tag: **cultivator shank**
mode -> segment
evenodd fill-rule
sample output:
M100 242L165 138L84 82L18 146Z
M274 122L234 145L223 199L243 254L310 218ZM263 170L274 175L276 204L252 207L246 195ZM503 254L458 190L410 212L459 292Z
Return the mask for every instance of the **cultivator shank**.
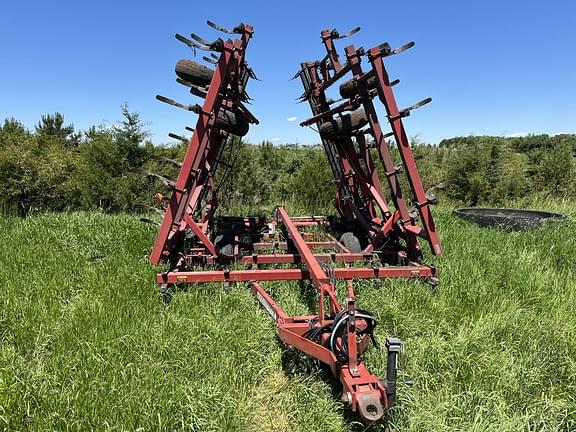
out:
M246 92L246 84L252 73L245 59L245 51L252 36L253 30L251 25L242 25L234 28L231 33L238 35L238 39L225 41L220 38L213 42L198 43L177 34L175 38L192 48L220 53L211 57L216 63L214 70L189 60L180 60L176 66L177 81L189 88L192 94L204 99L204 104L184 105L158 94L157 99L168 104L199 114L178 178L172 188L172 195L168 203L150 259L153 264L169 261L173 262L178 255L175 248L187 237L196 236L210 253L216 255L216 248L208 234L212 217L217 207L215 176L220 156L230 134L242 136L248 132L249 123L259 123L244 105L249 98ZM193 34L195 40L202 39Z
M343 218L349 223L361 227L368 242L365 251L377 250L386 241L388 250L395 249L389 245L402 240L407 244L405 248L395 247L400 254L407 253L410 258L420 260L421 254L417 236L428 242L434 255L442 254L440 243L429 208L435 198L424 191L402 120L414 110L430 102L431 98L425 99L405 109L398 108L392 88L399 80L390 81L383 61L385 57L400 53L414 46L413 42L392 50L387 42L367 51L363 48L356 48L352 45L345 48L346 64L341 64L333 41L342 38L337 31L322 30L322 38L327 54L321 61L303 63L296 76L300 76L305 90L300 100L309 102L313 116L300 124L303 126L316 125L338 186L336 207ZM384 134L373 102L377 97L385 108L391 132ZM338 101L328 97L325 92L348 73L352 73L352 78L342 83L338 89L341 97ZM374 152L382 163L384 176L389 189L388 201L385 196L374 159ZM397 146L402 164L394 164L387 138L393 138ZM412 195L408 198L403 195L400 178L403 174L406 178ZM368 59L370 70L364 73L361 64L363 59ZM394 205L393 211L389 206L389 201ZM406 199L411 199L411 209ZM416 223L419 217L421 226Z
M378 421L395 402L397 358L402 344L398 338L386 338L388 363L385 379L368 372L361 356L371 342L378 347L374 332L377 321L370 312L357 308L353 279L371 279L378 283L384 278L417 278L437 284L436 268L423 264L419 239L427 240L435 256L442 252L429 209L433 199L424 192L401 119L427 100L403 110L398 110L393 91L382 59L409 48L410 44L393 51L386 43L367 51L349 46L345 49L346 62L341 64L333 42L358 33L359 27L342 36L335 30L321 32L327 54L321 61L302 63L298 73L304 85L302 99L309 102L313 116L301 125L316 125L337 185L336 207L340 217L290 217L283 207L276 207L270 217L216 217L215 212L218 204L215 172L225 146L233 144L229 135L245 136L250 125L258 122L244 105L249 99L245 91L248 80L256 77L245 60L246 49L253 32L252 26L244 23L228 30L209 21L209 27L238 38L210 42L195 34L189 39L177 34L177 39L194 49L212 52L204 60L215 66L215 70L188 60L180 60L176 67L179 82L189 88L192 94L205 100L202 105L187 105L159 96L159 100L199 115L184 159L176 182L151 173L145 174L161 181L172 190L150 258L153 264L166 263L169 269L156 277L165 294L172 285L221 282L227 290L232 283L244 282L277 325L280 339L302 353L327 365L342 385L342 400L366 422ZM262 284L270 281L308 281L316 294L318 306L312 315L290 317L271 296ZM376 98L384 104L391 133L383 133L373 102ZM340 85L340 101L331 100L325 92L348 74L353 77ZM394 137L401 160L400 164L394 163L388 137ZM389 193L385 195L375 159L380 159ZM400 175L405 175L411 193L410 200L402 194ZM339 280L345 282L344 302L338 301L337 284ZM369 71L363 71L360 63L368 59Z

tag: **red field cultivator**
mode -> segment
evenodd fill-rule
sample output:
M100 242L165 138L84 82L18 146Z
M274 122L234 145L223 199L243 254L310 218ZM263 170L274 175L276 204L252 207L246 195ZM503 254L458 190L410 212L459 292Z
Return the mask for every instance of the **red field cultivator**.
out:
M429 207L435 199L424 192L402 121L414 109L430 101L426 99L406 109L398 109L392 89L398 81L390 81L382 60L410 48L413 43L394 50L386 43L368 50L351 46L345 48L346 62L341 64L333 42L359 31L341 35L335 30L321 32L327 54L321 61L302 63L298 74L305 88L301 99L309 102L313 116L301 124L317 126L337 186L336 206L339 217L290 217L283 207L276 207L270 217L216 217L218 187L215 176L225 145L233 145L230 135L244 136L250 125L259 123L245 106L249 99L246 90L247 81L255 76L246 61L246 50L253 33L252 25L241 24L232 29L226 29L208 21L211 27L231 37L210 42L194 34L189 39L178 34L176 38L193 49L210 52L203 60L215 65L213 69L189 60L180 60L176 66L177 80L205 102L201 105L185 105L158 95L159 100L199 115L176 182L160 177L172 190L150 258L153 264L169 263L169 270L158 274L157 281L165 293L174 284L222 282L226 290L233 282L244 282L276 323L280 339L297 350L327 365L342 385L342 400L366 422L378 421L395 402L397 358L402 344L398 338L387 338L388 363L385 379L369 373L361 357L370 342L377 344L373 333L376 321L372 314L357 307L353 279L418 278L437 285L436 268L422 263L421 238L429 244L435 256L442 252ZM290 317L271 297L262 284L272 281L310 281L317 293L318 307L314 314ZM384 134L373 103L377 99L384 105L392 132ZM332 100L325 92L349 73L353 76L339 86L340 100ZM346 302L339 303L336 293L337 279L346 281ZM402 163L395 164L388 139L394 137ZM383 165L388 194L384 190L375 165L378 158ZM402 194L400 179L404 175L410 190L409 197Z

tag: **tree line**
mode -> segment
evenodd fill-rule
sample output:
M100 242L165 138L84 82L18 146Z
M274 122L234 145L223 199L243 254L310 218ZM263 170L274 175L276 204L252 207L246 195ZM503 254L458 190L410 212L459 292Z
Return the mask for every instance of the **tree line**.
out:
M122 106L120 121L111 127L94 126L85 131L77 131L60 113L43 115L32 131L15 119L6 119L0 129L0 212L23 216L48 211L98 210L109 212L135 211L143 204L152 204L154 191L167 193L158 185L153 186L149 179L135 173L143 168L175 179L179 168L165 163L166 159L182 160L188 144L154 145L139 115ZM512 199L535 194L576 197L576 135L564 134L554 136L538 135L516 138L485 136L458 137L445 140L434 146L412 140L413 150L425 188L443 185L441 195L466 205L500 205ZM257 144L250 144L235 138L225 148L217 178L220 184L219 197L220 205L229 209L255 209L268 207L274 204L290 202L312 212L331 207L335 194L335 185L321 145L304 146L295 144L273 145L267 141ZM391 144L392 154L400 161L399 155Z

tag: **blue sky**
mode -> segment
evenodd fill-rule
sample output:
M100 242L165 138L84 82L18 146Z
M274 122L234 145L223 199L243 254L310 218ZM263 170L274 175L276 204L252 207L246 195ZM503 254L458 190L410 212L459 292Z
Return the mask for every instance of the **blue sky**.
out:
M396 47L414 39L416 47L386 61L390 76L402 80L395 89L400 106L407 106L430 95L434 101L405 120L408 133L430 143L456 135L510 135L514 134L576 132L576 1L519 2L484 1L337 2L324 12L321 7L329 2L294 1L280 2L180 1L148 2L100 0L96 2L62 1L6 1L0 13L0 119L13 116L32 128L43 113L60 111L81 130L95 124L107 124L119 120L121 104L125 102L146 121L156 143L170 142L167 132L184 133L184 125L195 125L194 115L155 101L154 96L158 93L189 103L197 101L175 82L174 65L179 58L193 58L193 52L173 38L176 31L185 35L195 32L210 40L220 35L205 25L206 18L230 27L242 21L254 24L255 32L247 57L261 80L250 82L249 93L254 99L253 111L260 120L260 125L251 129L248 138L252 143L271 138L280 143L291 142L310 144L318 142L316 133L297 124L310 115L308 104L297 104L295 99L303 92L299 80L289 81L301 61L319 59L324 53L318 34L322 28L336 28L343 32L360 25L362 32L338 44L341 48L350 43L368 48L385 41Z

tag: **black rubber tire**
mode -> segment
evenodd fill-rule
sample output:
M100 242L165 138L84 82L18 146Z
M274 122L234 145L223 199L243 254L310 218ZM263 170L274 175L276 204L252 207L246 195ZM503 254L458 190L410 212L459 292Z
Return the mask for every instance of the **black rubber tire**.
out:
M224 130L234 135L241 137L247 134L249 130L249 125L247 121L238 114L231 111L221 109L218 114L217 119L215 123L216 127Z
M358 108L358 109L350 113L340 115L338 114L332 119L322 124L319 128L320 133L328 137L332 137L350 134L359 129L368 123L367 117L363 108Z
M177 75L182 79L192 84L200 86L210 85L214 71L207 67L190 60L183 59L177 62L175 69ZM220 110L216 122L216 127L240 137L245 136L249 130L249 125L247 121L238 114L227 110Z
M198 86L206 86L210 84L214 71L203 65L193 61L184 59L178 61L175 67L175 71L178 77L185 81Z
M341 236L339 241L349 250L353 253L360 253L362 250L360 242L358 238L354 233L350 232L346 232Z
M215 237L214 245L216 246L217 253L222 256L229 257L234 257L234 250L232 242L231 236L226 234L220 234Z
M357 80L353 78L347 81L340 85L339 90L341 97L346 98L351 98L357 95ZM367 89L370 90L375 88L377 82L375 76L372 76L366 81Z

